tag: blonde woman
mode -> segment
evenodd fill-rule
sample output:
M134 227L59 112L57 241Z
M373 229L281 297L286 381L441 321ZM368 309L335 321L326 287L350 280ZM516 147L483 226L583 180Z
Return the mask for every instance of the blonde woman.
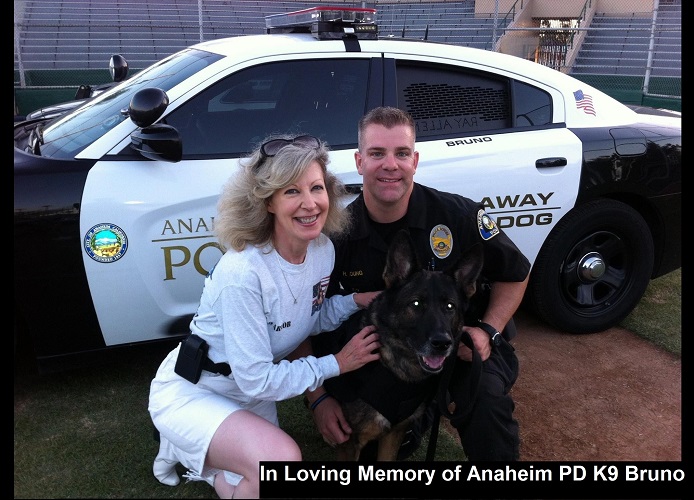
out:
M164 360L151 384L149 410L160 437L160 448L152 469L159 482L173 486L180 482L174 466L179 462L189 469L188 479L209 481L221 498L255 498L259 497L259 461L301 461L300 448L279 426L275 403L318 388L325 379L349 372L378 359L378 337L371 326L364 329L336 355L295 357L291 355L309 336L334 329L355 312L366 307L378 292L360 293L324 298L334 261L334 247L329 237L345 231L348 221L340 204L344 189L336 177L328 171L328 147L314 136L270 138L255 150L225 187L219 201L215 227L220 243L228 249L206 278L199 307L191 323L191 333L207 344L209 361L196 383L176 373L177 362L184 368L177 370L186 375L185 365L190 361L179 345Z

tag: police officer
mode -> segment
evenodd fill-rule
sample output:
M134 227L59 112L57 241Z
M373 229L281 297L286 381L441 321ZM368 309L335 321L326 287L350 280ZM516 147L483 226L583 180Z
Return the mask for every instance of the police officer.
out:
M467 417L450 421L458 430L466 457L471 461L511 461L519 459L519 441L518 422L513 418L514 403L509 393L518 373L518 361L510 342L516 332L512 317L520 304L527 285L530 267L529 261L486 213L482 205L462 196L441 192L413 182L420 154L415 149L415 123L409 114L397 108L381 107L374 109L360 119L358 131L358 150L355 154L357 170L363 177L363 192L347 207L353 217L353 224L347 236L335 241L336 260L327 295L382 290L385 286L382 277L388 246L393 235L401 228L407 228L415 244L420 263L430 269L445 271L452 267L466 248L480 241L484 246L484 265L478 302L466 316L465 329L482 361L474 405ZM341 443L347 440L351 431L336 399L325 396L326 389L320 386L316 391L306 394L318 429L328 443ZM451 379L450 391L463 391L463 378L472 372L473 350L462 342L458 351L458 361ZM410 432L410 443L416 447L429 422L425 419ZM317 353L326 347L318 343L331 335L314 337L314 349ZM407 456L402 448L400 458Z

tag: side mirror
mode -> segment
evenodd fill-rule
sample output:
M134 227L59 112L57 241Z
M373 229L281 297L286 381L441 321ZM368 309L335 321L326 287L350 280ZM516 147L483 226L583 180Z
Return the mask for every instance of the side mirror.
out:
M120 55L116 54L111 56L109 63L109 69L111 77L114 82L120 82L126 79L128 72L128 64L124 57Z
M80 85L77 90L74 99L76 100L81 99L85 99L91 96L92 94L92 87L88 85Z
M182 157L182 141L179 133L173 126L162 124L155 124L135 131L131 135L131 142L130 147L146 158L154 160L160 160L174 163L180 161Z
M140 129L132 133L130 147L146 158L171 162L179 162L182 157L182 140L179 132L173 126L155 123L164 113L169 103L168 95L159 88L153 87L140 90L132 97L128 110L130 118Z
M169 103L168 95L162 90L155 87L140 89L133 97L129 105L129 115L132 121L139 127L146 127L151 125L157 121L163 114Z

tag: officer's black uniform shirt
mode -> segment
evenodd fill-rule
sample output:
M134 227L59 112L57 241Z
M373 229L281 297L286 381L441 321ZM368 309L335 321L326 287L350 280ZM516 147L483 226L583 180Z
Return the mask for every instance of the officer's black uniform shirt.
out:
M494 226L498 233L490 236L477 219L484 216L484 208L482 204L458 195L443 192L415 183L406 215L402 219L391 224L377 224L368 217L362 194L347 207L353 218L353 224L349 233L334 241L336 252L335 266L331 277L328 295L382 290L385 286L382 276L390 239L401 228L407 228L415 245L420 264L424 268L440 271L447 271L454 266L464 250L481 241L484 249L484 264L481 276L485 282L516 282L524 280L530 270L530 262L504 232ZM448 251L435 253L434 248L437 244L437 235L444 235L443 247L450 247Z

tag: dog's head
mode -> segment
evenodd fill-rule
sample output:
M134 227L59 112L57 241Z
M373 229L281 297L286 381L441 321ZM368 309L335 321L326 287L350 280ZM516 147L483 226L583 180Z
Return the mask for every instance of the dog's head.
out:
M387 287L372 303L367 313L369 321L377 326L381 344L381 361L403 379L411 381L418 380L441 371L447 358L456 354L469 301L476 290L476 282L482 269L483 257L481 245L476 244L463 254L450 274L438 271L423 270L419 262L413 245L407 232L403 230L396 234L390 246L383 275Z

